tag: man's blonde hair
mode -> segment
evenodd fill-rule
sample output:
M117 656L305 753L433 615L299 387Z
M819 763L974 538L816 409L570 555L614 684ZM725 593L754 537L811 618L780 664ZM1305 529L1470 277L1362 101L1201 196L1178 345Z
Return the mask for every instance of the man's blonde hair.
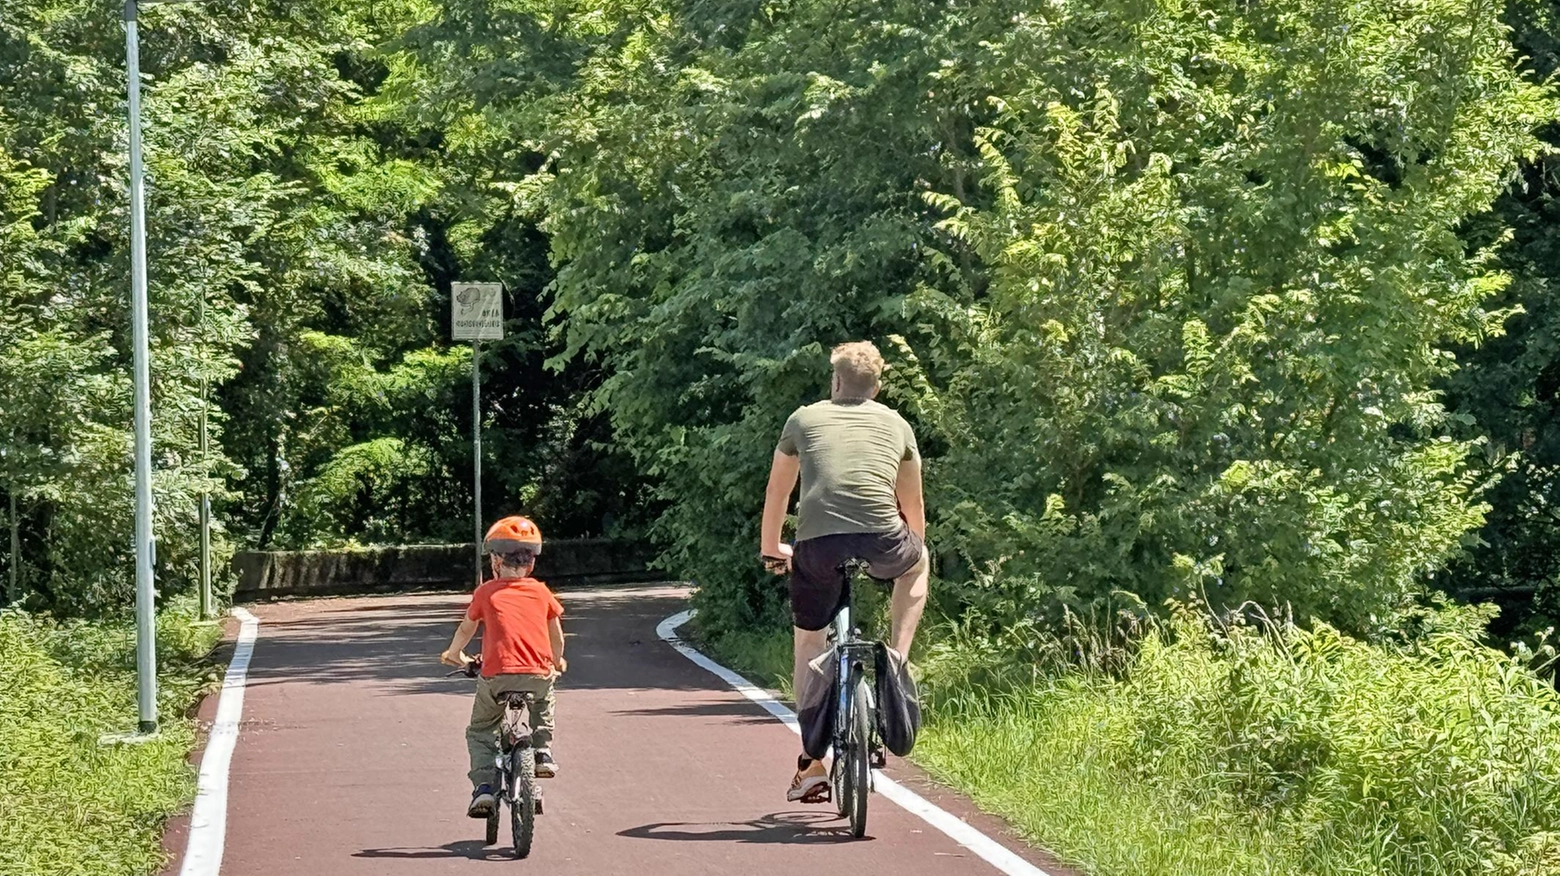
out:
M878 386L886 364L879 350L872 342L860 341L840 344L832 350L830 359L835 376L839 379L842 392L845 396L869 397Z

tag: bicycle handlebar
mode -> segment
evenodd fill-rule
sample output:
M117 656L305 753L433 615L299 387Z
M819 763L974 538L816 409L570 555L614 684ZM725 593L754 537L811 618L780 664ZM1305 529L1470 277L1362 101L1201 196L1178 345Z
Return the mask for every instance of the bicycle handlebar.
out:
M452 677L458 675L463 675L468 678L476 678L480 671L482 664L482 659L480 655L471 660L462 667L454 670L445 674L445 677Z
M482 657L478 655L470 660L465 666L446 673L444 677L453 677L458 675L473 679L479 676L482 665ZM560 675L567 670L567 661L560 657L556 672Z

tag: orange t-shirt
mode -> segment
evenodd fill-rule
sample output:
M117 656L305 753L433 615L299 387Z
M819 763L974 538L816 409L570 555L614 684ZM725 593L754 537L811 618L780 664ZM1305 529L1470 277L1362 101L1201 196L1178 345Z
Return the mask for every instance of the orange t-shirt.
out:
M489 677L504 674L547 675L553 672L554 666L549 629L550 620L563 615L563 608L545 584L532 578L517 579L495 579L482 584L475 592L466 613L466 619L483 623L482 644L482 676Z

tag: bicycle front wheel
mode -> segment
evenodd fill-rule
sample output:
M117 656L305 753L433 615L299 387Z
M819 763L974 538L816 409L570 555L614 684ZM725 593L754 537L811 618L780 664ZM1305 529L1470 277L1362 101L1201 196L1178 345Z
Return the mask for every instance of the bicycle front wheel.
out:
M867 820L868 799L870 788L870 719L867 681L859 672L855 673L846 759L846 784L850 785L848 817L853 838L860 838L865 835Z
M848 756L851 724L854 706L853 701L847 701L844 708L837 714L832 744L833 755L830 770L831 795L839 818L849 818L852 808L853 783L851 776L851 762ZM839 683L846 686L857 673L853 670L850 675L841 678Z
M513 778L513 791L510 801L511 816L514 851L517 858L526 858L530 853L534 837L535 797L536 786L534 750L528 747L514 752L515 774Z

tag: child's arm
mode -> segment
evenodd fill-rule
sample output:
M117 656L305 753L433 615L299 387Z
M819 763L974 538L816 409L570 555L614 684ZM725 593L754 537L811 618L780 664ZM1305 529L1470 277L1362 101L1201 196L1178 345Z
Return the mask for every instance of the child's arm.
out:
M449 646L440 657L441 663L457 667L463 667L470 659L464 659L463 649L473 638L478 628L480 622L468 618L463 620L458 627Z
M564 657L564 636L561 625L561 619L556 616L549 618L549 633L554 663L558 672L567 672L567 663Z

